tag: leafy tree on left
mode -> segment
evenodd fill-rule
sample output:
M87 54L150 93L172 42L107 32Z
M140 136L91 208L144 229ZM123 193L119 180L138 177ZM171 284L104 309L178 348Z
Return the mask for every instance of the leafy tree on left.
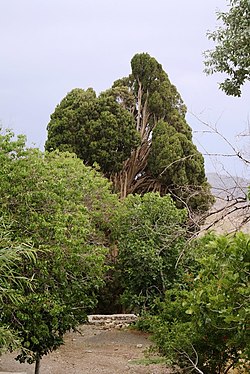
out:
M1 216L12 224L9 232L9 241L31 243L36 249L36 261L31 261L27 257L13 263L13 271L21 276L18 288L22 303L17 303L5 295L0 311L1 317L1 326L8 326L20 340L22 349L18 359L22 362L27 361L31 363L36 361L35 373L39 373L39 363L43 355L55 349L63 343L63 336L66 331L85 321L87 313L95 306L97 292L102 283L105 269L104 260L106 252L105 243L105 232L108 218L116 203L116 196L111 194L109 183L94 170L83 165L82 161L71 154L55 152L44 154L36 149L26 149L25 138L21 136L14 140L12 132L0 135L0 202ZM27 285L26 279L30 279L32 285ZM14 289L15 276L12 283Z

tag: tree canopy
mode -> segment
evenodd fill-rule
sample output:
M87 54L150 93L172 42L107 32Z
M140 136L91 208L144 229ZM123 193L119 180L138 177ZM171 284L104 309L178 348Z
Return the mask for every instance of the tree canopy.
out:
M241 88L244 83L250 79L250 4L249 0L230 0L229 3L230 7L228 12L217 12L217 19L223 21L223 26L219 27L216 31L208 33L208 37L216 43L216 46L214 50L209 50L205 52L205 67L206 65L205 73L212 74L216 72L226 73L229 78L225 78L224 82L220 83L220 87L226 94L236 96L241 96Z
M56 108L48 125L48 138L44 147L49 151L57 149L74 151L87 165L98 163L104 175L110 178L113 183L114 189L119 192L122 198L135 193L143 194L150 191L158 191L163 195L169 192L181 207L188 204L190 209L199 210L206 210L210 205L211 197L205 175L203 158L192 141L192 130L185 120L186 108L176 88L170 81L166 73L156 59L145 53L134 55L131 61L131 74L114 82L113 86L97 97L93 89L84 90L76 89L70 92ZM163 138L168 142L163 144Z
M46 142L46 150L57 150L74 152L79 158L83 159L86 165L92 165L97 162L106 176L111 173L120 170L122 166L122 162L130 156L131 150L138 144L138 137L133 124L133 116L116 101L109 91L97 97L93 89L73 89L62 101L56 108L55 112L52 114L50 123L48 125L48 139Z
M0 197L1 217L11 225L8 234L9 245L0 240L0 254L7 259L13 251L14 243L29 243L35 248L36 261L32 261L20 253L16 261L12 261L12 272L21 280L17 284L15 276L8 278L9 290L16 289L15 297L9 292L0 294L3 300L0 307L1 327L8 326L20 340L22 350L18 358L21 362L26 361L39 363L40 358L63 343L63 336L66 331L85 321L87 314L96 305L98 289L102 285L105 268L104 262L107 251L106 240L107 220L117 203L116 195L111 194L109 180L100 176L98 172L86 166L74 154L55 152L45 154L37 149L26 149L24 136L18 137L15 141L11 132L0 136ZM0 271L2 258L0 256Z

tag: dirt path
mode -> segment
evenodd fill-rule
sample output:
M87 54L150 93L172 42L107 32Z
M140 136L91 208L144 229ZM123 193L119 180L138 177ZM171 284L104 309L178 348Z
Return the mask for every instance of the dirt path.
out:
M162 364L154 364L146 365L138 364L138 360L145 360L144 351L152 344L147 335L129 330L121 330L113 329L105 330L95 326L85 325L80 328L80 333L68 333L65 337L65 345L56 351L43 358L41 364L41 374L117 374L122 374L126 373L133 374L139 373L144 374L168 374L172 372ZM22 372L28 374L34 374L34 365L24 364L20 364L14 360L15 354L6 354L0 357L0 371L14 372Z

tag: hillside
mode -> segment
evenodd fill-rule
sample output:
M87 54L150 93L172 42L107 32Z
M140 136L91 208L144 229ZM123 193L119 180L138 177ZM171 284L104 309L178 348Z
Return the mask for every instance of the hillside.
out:
M245 198L247 194L247 190L250 183L247 179L242 178L233 176L214 173L207 173L207 178L209 183L212 187L212 191L213 195L221 199L230 200L237 198Z
M214 230L219 233L228 233L240 230L250 233L250 208L249 201L247 197L248 186L250 186L250 182L246 179L227 175L221 175L214 173L208 173L207 175L208 181L212 188L212 192L216 199L215 203L211 209L203 227L203 230Z

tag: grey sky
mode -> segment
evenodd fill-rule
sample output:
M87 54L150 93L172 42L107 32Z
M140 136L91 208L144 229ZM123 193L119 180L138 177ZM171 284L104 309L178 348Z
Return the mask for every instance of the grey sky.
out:
M248 123L250 89L249 84L243 90L243 95L240 99L229 97L218 90L217 82L223 77L218 75L210 77L205 77L202 52L214 45L206 39L207 29L214 30L216 26L216 9L226 10L227 0L174 0L22 0L0 0L0 44L1 48L0 71L0 119L2 126L12 128L16 134L23 133L27 135L29 144L34 143L42 149L46 138L46 128L49 118L55 107L70 90L76 87L86 88L93 87L98 93L110 87L113 81L130 73L130 61L134 54L140 52L147 52L158 60L169 75L171 82L177 86L189 110L210 124L217 124L220 131L231 141L235 143L235 135L244 130ZM200 150L217 153L230 151L218 137L194 133L194 139ZM230 159L224 159L224 165L230 172L242 175L247 172L240 164ZM189 113L188 122L195 131L203 129L202 125ZM213 170L213 164L207 159L206 166L208 171ZM218 171L222 169L217 158L216 165Z

